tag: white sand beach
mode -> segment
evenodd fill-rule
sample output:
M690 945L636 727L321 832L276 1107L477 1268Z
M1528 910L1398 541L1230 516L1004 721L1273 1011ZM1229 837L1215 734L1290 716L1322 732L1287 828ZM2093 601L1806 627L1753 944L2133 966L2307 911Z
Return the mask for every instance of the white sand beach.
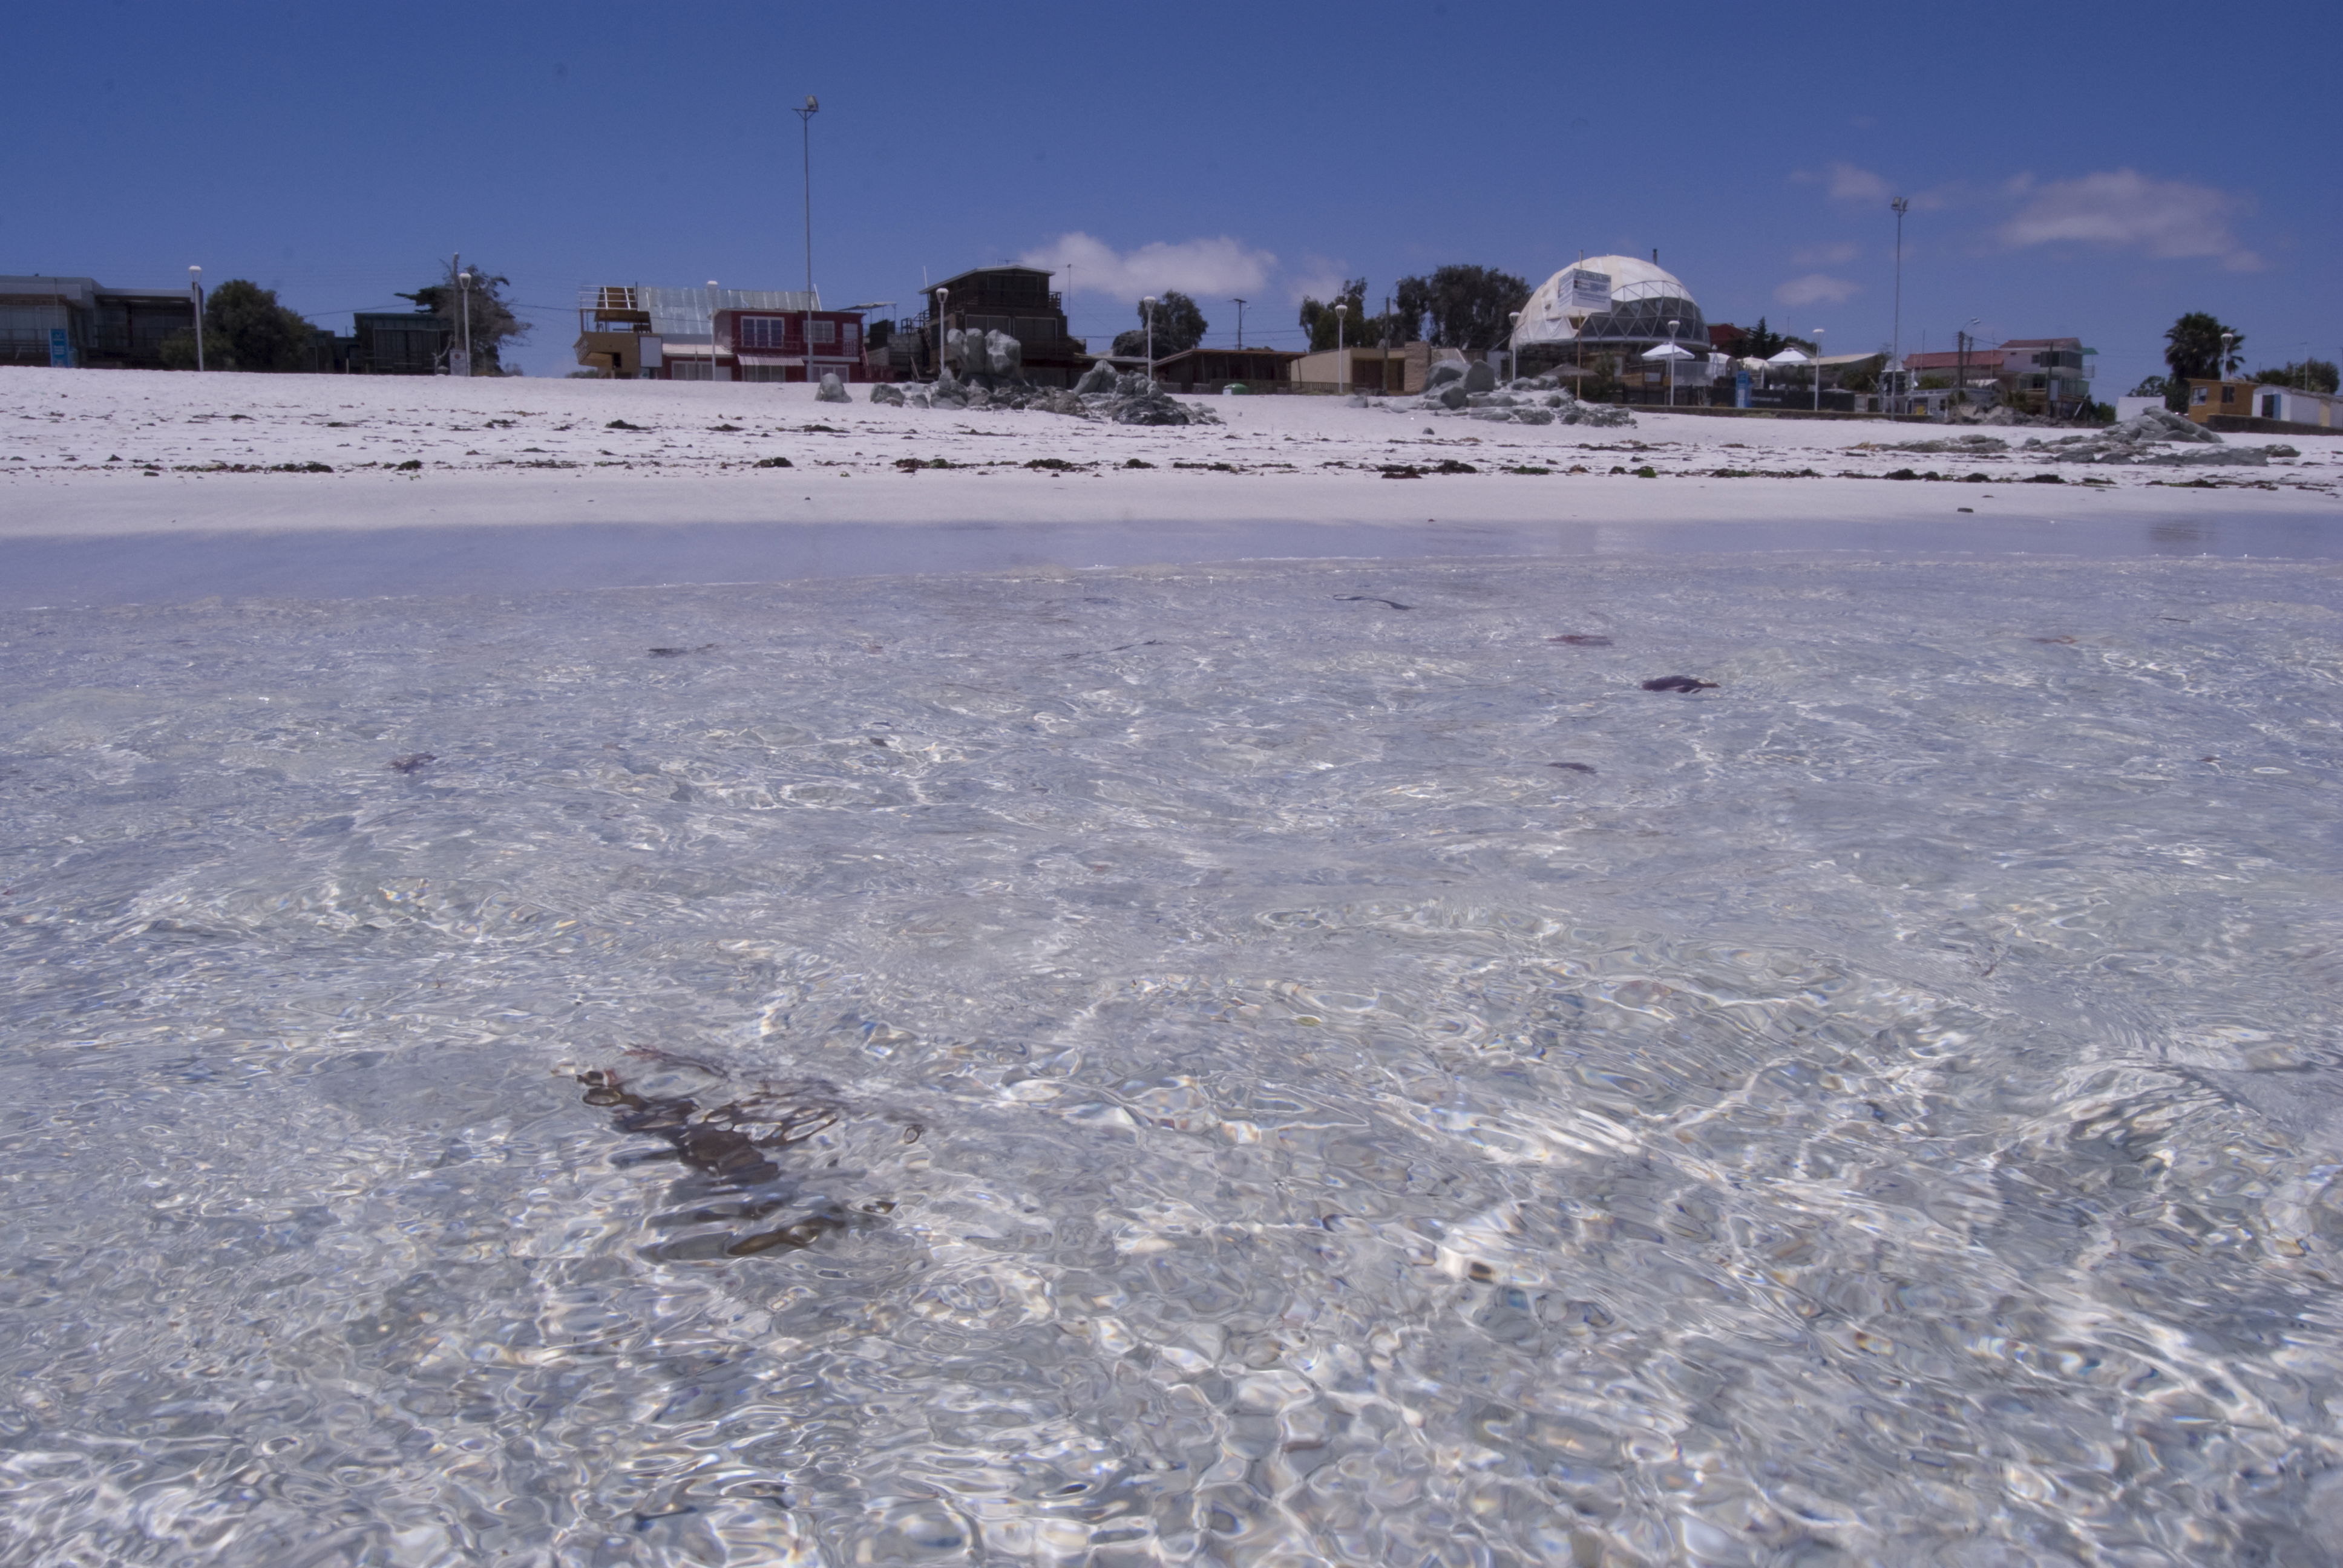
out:
M461 587L497 572L552 588L1007 565L1041 557L1069 566L1294 556L1665 553L1748 548L1937 550L1957 553L2327 555L2342 518L2343 438L2231 437L2232 444L2294 447L2266 467L2195 470L2052 464L2020 445L2060 431L1996 430L2013 450L1995 456L1903 454L1882 447L1945 435L1944 427L1879 420L1755 418L1640 411L1632 429L1497 425L1299 397L1204 397L1221 426L1121 427L1031 411L930 410L817 403L806 387L567 380L325 377L0 369L0 550L14 547L13 597L113 595ZM323 536L439 529L433 541L324 543ZM513 529L587 529L564 547L510 538ZM452 548L467 564L445 578L427 564ZM1901 468L1946 477L1899 481L1880 477ZM93 545L144 536L141 551Z

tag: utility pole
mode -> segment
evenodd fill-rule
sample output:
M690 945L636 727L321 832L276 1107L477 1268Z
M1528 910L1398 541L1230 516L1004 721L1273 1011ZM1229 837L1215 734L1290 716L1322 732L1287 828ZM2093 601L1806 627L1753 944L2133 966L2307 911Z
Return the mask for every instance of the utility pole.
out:
M1238 307L1239 314L1235 346L1238 350L1242 350L1242 316L1247 301L1241 297L1232 297L1232 301Z
M1893 352L1898 373L1903 377L1904 398L1898 402L1897 412L1908 412L1908 397L1911 387L1911 376L1904 369L1900 348L1901 240L1904 217L1909 207L1908 198L1899 196L1891 200L1891 209L1896 215L1895 282Z
M805 261L807 303L805 318L806 335L806 377L809 382L814 381L813 327L814 294L810 208L809 125L811 116L819 111L818 98L809 93L803 106L793 110L800 118L804 193Z
M189 266L190 289L195 314L195 337L198 373L205 372L204 344L204 301L200 266Z

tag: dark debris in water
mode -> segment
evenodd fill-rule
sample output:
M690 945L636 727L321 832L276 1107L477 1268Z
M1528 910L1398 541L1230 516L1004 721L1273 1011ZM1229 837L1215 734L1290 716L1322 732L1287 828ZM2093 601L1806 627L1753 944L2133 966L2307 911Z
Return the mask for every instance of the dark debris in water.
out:
M745 1258L769 1251L802 1250L854 1222L855 1216L832 1196L809 1191L789 1166L790 1152L837 1126L848 1112L823 1086L760 1084L710 1105L694 1095L635 1091L616 1068L579 1071L585 1104L609 1111L617 1131L659 1140L667 1149L620 1153L613 1161L626 1167L671 1158L685 1168L647 1224L668 1238L644 1248L645 1256L662 1261ZM711 1064L657 1050L629 1052L659 1069L683 1068L721 1081L728 1076ZM903 1123L900 1141L914 1141L925 1131L916 1123ZM863 1206L864 1216L883 1214L894 1205L881 1201Z
M1610 647L1614 645L1611 637L1594 634L1564 634L1548 638L1548 642L1581 647Z
M1717 683L1681 675L1672 675L1644 680L1641 689L1646 691L1688 693L1702 689L1716 689Z
M1547 766L1555 769L1592 775L1598 771L1594 765L1574 761L1549 762Z
M654 647L648 649L649 656L655 658L677 658L694 653L703 653L716 650L720 645L710 642L692 648L672 647Z
M390 759L386 765L390 770L405 775L411 775L437 760L436 755L426 751L400 756Z
M1411 609L1412 606L1389 598L1368 595L1353 594L1333 596L1338 601L1352 602L1371 602L1383 605L1395 611L1405 611Z

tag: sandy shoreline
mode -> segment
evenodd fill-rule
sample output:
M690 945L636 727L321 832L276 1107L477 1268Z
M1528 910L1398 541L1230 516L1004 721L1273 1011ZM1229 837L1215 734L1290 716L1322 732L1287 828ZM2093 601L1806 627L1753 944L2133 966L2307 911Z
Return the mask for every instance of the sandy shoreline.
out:
M544 588L1049 565L1073 567L1295 556L1531 556L1775 550L2332 557L2343 552L2343 438L2295 437L2300 457L2216 471L2055 465L2019 449L1987 457L1902 454L1880 447L1942 432L1879 421L1740 420L1644 412L1632 430L1494 425L1302 397L1202 398L1224 425L1165 428L1111 427L1033 412L949 411L816 404L805 389L759 385L57 373L0 369L0 604L182 598L212 593L464 591L489 577ZM1431 470L1446 461L1473 470L1387 478L1394 466ZM1883 478L1899 467L1944 474L1938 481Z

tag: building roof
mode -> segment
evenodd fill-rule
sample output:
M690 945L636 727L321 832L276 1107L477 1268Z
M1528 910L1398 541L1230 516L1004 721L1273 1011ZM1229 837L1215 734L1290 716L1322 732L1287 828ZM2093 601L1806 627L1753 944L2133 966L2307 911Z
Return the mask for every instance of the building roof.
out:
M97 297L187 300L186 286L155 288L116 288L102 285L93 278L80 276L20 275L0 276L0 296L63 298L87 309Z
M1157 356L1154 362L1159 368L1167 364L1198 356L1215 355L1271 356L1286 359L1301 358L1303 352L1257 347L1242 347L1198 346L1191 348ZM1352 346L1355 352L1358 346Z

